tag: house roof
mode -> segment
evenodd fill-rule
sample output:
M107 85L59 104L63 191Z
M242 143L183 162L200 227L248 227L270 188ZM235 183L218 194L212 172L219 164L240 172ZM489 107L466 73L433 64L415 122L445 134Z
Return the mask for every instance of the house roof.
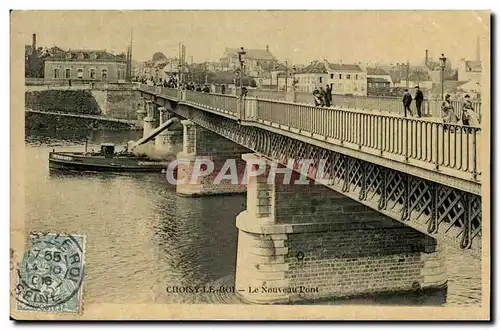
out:
M368 75L377 75L381 76L384 75L388 75L390 74L381 68L377 67L373 68L374 67L367 67L366 70Z
M334 63L330 63L328 64L329 68L327 68L331 71L338 71L357 72L361 72L363 71L358 65L352 64Z
M302 69L298 70L297 74L312 73L328 73L329 71L342 72L364 72L358 65L350 64L331 63L323 61L313 61L310 65Z
M69 50L52 54L47 60L52 61L110 61L125 62L125 57L115 55L106 51L100 50ZM90 56L95 53L96 58L94 59ZM78 57L83 55L83 59Z
M390 80L389 82L387 79L380 77L368 77L367 80L368 83L386 83L390 84Z
M301 69L296 72L298 74L318 73L324 73L326 74L328 72L326 68L326 66L324 62L317 61L313 61L311 64Z
M247 58L257 60L274 60L276 59L274 55L269 51L265 49L244 49L246 53L245 56ZM230 56L235 56L237 57L240 50L239 48L226 48L224 53Z
M479 80L471 80L463 84L458 87L459 90L468 91L474 91L481 92L481 81Z

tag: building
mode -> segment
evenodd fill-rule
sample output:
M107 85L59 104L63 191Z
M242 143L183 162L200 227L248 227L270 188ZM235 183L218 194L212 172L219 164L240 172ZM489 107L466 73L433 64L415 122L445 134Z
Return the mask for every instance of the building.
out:
M312 92L315 87L324 87L328 84L332 84L332 94L351 95L367 95L367 74L359 66L354 64L330 63L327 61L314 61L308 66L300 70L295 74L297 82L297 91L304 92Z
M269 47L267 45L265 50L261 49L245 49L246 53L244 57L245 70L245 74L255 77L260 76L262 72L268 72L272 70L277 61L276 57L269 51ZM240 66L238 52L241 50L238 48L226 48L223 55L220 59L220 64L223 71L236 71Z
M387 80L383 78L379 77L369 77L368 76L367 81L368 94L370 94L370 90L373 89L389 89L391 86L390 82Z
M391 75L386 71L383 69L379 67L366 67L367 79L368 83L377 84L376 86L379 87L390 87L394 86Z
M69 50L63 52L57 53L45 59L44 68L44 75L45 79L54 80L66 80L99 81L108 82L112 83L125 82L127 73L127 59L125 54L115 55L103 50Z
M295 78L297 82L297 92L311 92L317 87L324 85L328 82L328 72L327 67L324 62L318 61L312 61L311 64L297 71L295 75Z
M462 60L460 63L458 70L458 80L461 81L481 80L482 65L480 60Z

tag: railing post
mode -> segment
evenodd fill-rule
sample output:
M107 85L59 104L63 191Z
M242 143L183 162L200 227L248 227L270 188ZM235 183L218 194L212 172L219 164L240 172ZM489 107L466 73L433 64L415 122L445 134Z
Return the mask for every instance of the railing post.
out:
M477 148L476 142L477 130L474 129L473 133L472 131L473 136L472 141L472 149L473 147L472 154L472 164L473 168L472 169L473 179L476 180L477 180Z
M438 170L439 170L439 126L441 126L437 123L435 124L436 128L436 135L434 141L435 139L435 169Z
M405 136L402 138L404 138L406 143L405 154L405 161L408 161L408 150L409 146L408 142L409 132L408 125L409 121L405 116L406 129Z

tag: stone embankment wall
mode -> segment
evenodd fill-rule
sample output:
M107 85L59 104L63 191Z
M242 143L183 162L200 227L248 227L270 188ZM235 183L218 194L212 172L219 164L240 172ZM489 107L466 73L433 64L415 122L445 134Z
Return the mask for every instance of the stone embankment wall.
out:
M25 93L25 108L44 111L72 113L81 114L99 115L112 118L127 119L136 119L136 111L140 108L144 106L140 96L140 92L136 90L110 89L106 90L53 90L33 91ZM120 123L116 123L97 121L89 119L61 117L38 114L26 114L25 121L25 127L27 132L32 129L64 130L69 129L130 129L130 125Z

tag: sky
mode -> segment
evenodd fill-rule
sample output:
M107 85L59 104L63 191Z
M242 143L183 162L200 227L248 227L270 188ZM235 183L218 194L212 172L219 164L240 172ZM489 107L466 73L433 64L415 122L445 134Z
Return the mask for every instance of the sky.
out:
M162 52L168 57L177 57L179 41L185 44L187 61L192 55L194 62L218 61L226 47L237 48L242 47L265 49L267 44L271 52L280 60L295 64L307 64L314 60L326 59L333 62L353 63L359 61L401 62L422 63L427 48L431 57L437 59L442 52L455 66L461 58L475 59L477 40L479 36L482 56L489 52L489 13L478 11L18 11L11 14L11 38L20 38L23 44L31 44L32 34L36 33L38 46L58 46L64 49L104 49L118 53L126 51L133 29L133 59L139 61L149 60L155 52Z

